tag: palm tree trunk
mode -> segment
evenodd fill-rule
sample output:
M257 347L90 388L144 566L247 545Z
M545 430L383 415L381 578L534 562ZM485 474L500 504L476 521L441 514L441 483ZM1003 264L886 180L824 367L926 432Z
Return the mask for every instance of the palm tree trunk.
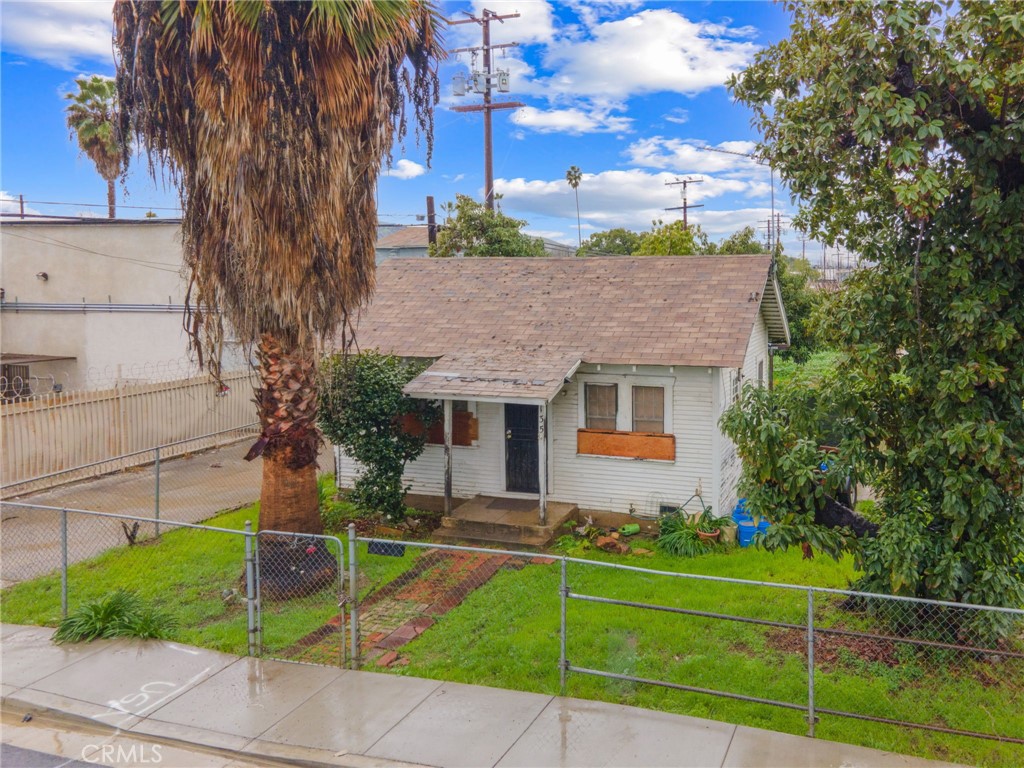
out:
M115 180L111 179L107 179L107 192L108 214L108 219L114 219L116 216Z
M575 196L576 200L577 216L578 230L578 237L579 247L582 247L581 225L580 218L580 214L578 196L578 188L574 187Z
M255 393L262 430L261 437L246 458L262 454L263 462L260 519L259 529L307 533L323 533L316 476L318 451L321 440L316 424L316 367L311 354L298 350L287 350L272 336L264 333L257 349L261 387Z

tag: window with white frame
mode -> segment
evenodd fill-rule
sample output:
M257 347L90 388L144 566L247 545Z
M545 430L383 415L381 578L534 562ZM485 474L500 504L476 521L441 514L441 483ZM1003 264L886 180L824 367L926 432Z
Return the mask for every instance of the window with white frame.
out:
M587 429L614 431L616 429L618 410L618 384L585 383L585 425Z
M672 409L672 390L675 377L642 375L596 373L583 375L580 380L579 425L582 429L628 433L659 434L671 434L673 428Z
M665 432L665 388L657 386L632 386L632 432L655 433L661 434Z

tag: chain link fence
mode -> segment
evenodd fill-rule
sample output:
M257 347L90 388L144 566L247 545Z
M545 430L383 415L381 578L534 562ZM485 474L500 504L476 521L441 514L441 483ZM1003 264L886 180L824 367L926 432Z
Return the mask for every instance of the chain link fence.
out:
M129 515L5 502L0 505L0 574L4 581L2 618L5 622L54 624L68 611L117 589L129 589L174 616L176 640L229 652L378 670L606 700L907 751L923 748L933 755L979 755L995 766L1024 764L1024 609L985 607L663 571L624 564L524 552L358 537L350 525L348 539L266 531L251 533L246 509L220 516L215 527ZM991 745L990 751L955 751L956 739Z
M243 461L251 440L258 432L258 425L254 424L163 445L3 486L3 498L47 506L76 508L187 522L199 522L221 511L234 509L255 502L259 496L261 477L260 463Z
M503 638L499 647L488 646L488 657L483 663L508 665L522 671L522 682L530 687L532 677L541 678L557 666L559 625L552 622L543 636L530 636L516 621L521 611L557 614L558 559L534 553L358 537L354 561L359 613L353 626L357 663L367 668L404 667L414 660L418 674L436 674L444 670L449 679L472 681L487 670L467 667L468 659L475 665L480 657L469 652L482 635ZM444 642L420 646L420 652L410 655L413 641L429 631L435 636L443 632Z
M661 707L732 720L742 708L745 718L758 719L758 706L768 705L788 711L771 722L797 732L802 721L808 735L836 736L839 719L869 721L882 727L908 728L1001 743L992 753L993 764L1024 760L1024 712L1018 704L1024 697L1024 610L981 606L667 572L566 558L562 605L563 621L562 687L569 680L574 695L594 694L593 683L574 684L576 674L603 681L644 706L656 694ZM711 698L732 700L729 717Z
M258 641L263 655L283 659L341 666L346 666L349 660L345 585L346 577L344 547L339 539L332 536L301 534L263 530L257 535L256 596L260 612Z

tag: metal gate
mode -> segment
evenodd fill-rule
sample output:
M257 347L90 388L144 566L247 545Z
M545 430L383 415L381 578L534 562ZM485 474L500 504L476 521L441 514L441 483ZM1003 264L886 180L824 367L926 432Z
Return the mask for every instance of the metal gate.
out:
M345 597L345 555L341 540L333 536L262 530L256 536L254 586L256 594L254 628L256 649L261 656L286 660L345 666L348 659L346 637L348 602Z

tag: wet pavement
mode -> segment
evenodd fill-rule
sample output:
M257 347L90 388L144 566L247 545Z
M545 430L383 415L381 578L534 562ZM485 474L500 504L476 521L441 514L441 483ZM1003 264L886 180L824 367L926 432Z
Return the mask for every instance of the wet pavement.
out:
M892 766L925 768L939 763L854 746L619 705L377 673L239 657L167 642L122 640L63 647L52 645L48 628L1 625L4 720L26 714L65 718L106 730L112 744L134 740L187 750L198 746L241 761L274 760L365 768L401 764L461 767L466 766L754 766L827 767ZM200 765L241 765L246 763L212 762Z
M4 587L54 571L61 566L60 529L60 512L55 510L31 509L11 505L16 503L104 512L148 518L156 516L154 466L146 466L13 499L1 504L4 557L0 563L0 586ZM262 461L244 462L251 440L245 440L221 448L162 462L160 476L160 497L159 516L161 520L194 523L202 522L221 512L238 508L255 502L260 497ZM68 533L68 562L73 563L93 557L113 547L127 545L127 540L119 520L69 513L67 517ZM320 457L321 471L331 471L332 454L325 450ZM139 540L154 534L153 525L142 523Z

